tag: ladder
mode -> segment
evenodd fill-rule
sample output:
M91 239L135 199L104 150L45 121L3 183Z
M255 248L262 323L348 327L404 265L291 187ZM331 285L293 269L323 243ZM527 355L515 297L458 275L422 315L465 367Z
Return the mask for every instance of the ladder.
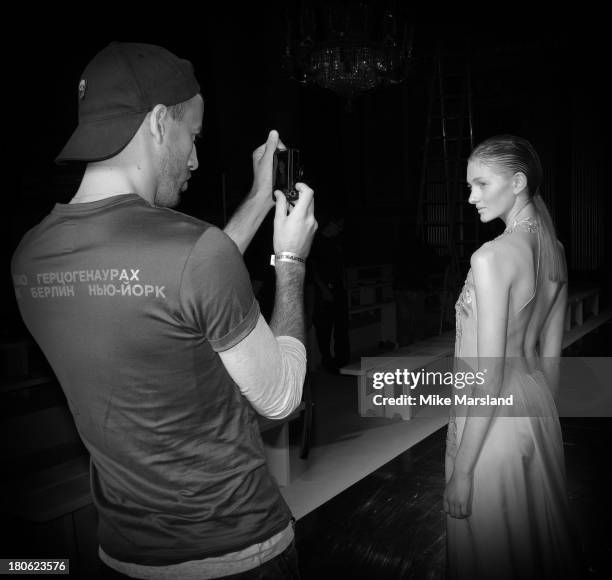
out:
M432 247L436 254L447 259L442 282L438 289L440 297L440 313L439 334L443 329L444 323L454 323L453 305L468 269L471 253L479 246L480 234L478 215L467 203L468 194L465 185L466 162L474 144L472 113L471 73L467 54L439 54L433 59L430 81L430 87L417 215L417 230L422 241Z

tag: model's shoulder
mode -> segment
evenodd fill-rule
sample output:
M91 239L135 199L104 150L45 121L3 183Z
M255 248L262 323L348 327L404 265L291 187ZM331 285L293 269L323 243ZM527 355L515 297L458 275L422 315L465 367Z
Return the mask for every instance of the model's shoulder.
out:
M472 255L470 261L471 268L477 277L482 275L498 277L499 279L511 280L515 272L518 261L517 257L518 255L516 245L503 237L485 243L477 250Z
M498 240L494 240L485 243L472 254L470 261L472 268L479 267L492 267L500 260L504 249L499 245Z
M485 243L474 253L482 257L488 256L491 260L496 257L505 261L513 257L519 257L521 252L525 250L525 237L530 235L528 231L519 230L509 231L507 230L492 240Z

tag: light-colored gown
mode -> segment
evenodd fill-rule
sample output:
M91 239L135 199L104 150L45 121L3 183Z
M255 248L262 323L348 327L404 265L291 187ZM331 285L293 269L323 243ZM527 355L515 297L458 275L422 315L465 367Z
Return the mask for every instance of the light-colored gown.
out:
M547 578L572 577L576 565L574 540L566 491L562 435L554 400L543 374L539 370L530 371L526 360L520 358L528 324L534 310L538 288L541 283L539 229L536 221L529 218L505 230L503 236L520 229L538 236L538 255L534 295L516 314L509 313L506 353L512 368L507 368L502 395L514 395L514 408L504 416L494 416L474 469L471 515L463 520L447 516L447 571L450 578L488 579L505 578ZM473 275L470 269L456 306L456 336L455 357L472 361L477 359L477 308ZM446 460L446 478L448 482L466 421L466 409L456 407L451 413L447 437Z

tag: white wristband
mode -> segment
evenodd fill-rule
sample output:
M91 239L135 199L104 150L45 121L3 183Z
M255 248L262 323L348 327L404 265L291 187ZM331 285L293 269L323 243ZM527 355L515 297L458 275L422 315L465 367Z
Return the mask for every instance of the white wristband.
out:
M290 252L282 252L278 254L271 254L270 265L275 266L276 261L283 261L288 262L301 263L305 264L307 262L302 258L298 255L294 253Z

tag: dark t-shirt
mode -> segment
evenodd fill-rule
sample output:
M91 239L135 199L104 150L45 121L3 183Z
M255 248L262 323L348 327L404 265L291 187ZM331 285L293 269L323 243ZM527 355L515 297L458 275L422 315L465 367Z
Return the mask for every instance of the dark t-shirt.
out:
M117 560L152 565L164 565L228 553L264 540L286 527L291 515L267 469L255 412L229 376L217 353L238 344L254 328L260 313L241 254L229 237L214 226L172 210L155 208L136 195L122 195L91 203L60 205L24 237L13 258L12 270L19 307L26 325L46 355L64 391L79 432L90 453L92 495L99 514L99 542L106 553Z

